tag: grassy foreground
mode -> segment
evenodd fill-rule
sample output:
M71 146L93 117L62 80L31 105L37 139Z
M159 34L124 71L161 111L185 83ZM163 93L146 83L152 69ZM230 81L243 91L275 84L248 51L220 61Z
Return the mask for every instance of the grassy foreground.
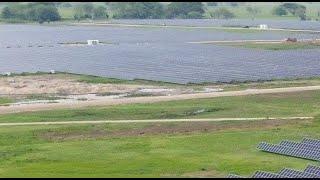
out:
M247 128L237 128L215 131L170 134L126 136L114 136L86 137L85 134L91 131L95 131L111 133L117 129L125 129L129 131L140 127L136 125L122 125L122 127L114 127L110 125L78 126L60 126L6 127L0 127L0 177L224 177L229 173L233 173L248 176L256 170L263 170L276 172L285 167L302 169L308 164L317 164L314 162L306 160L261 152L255 148L258 143L262 141L277 143L283 139L298 140L307 136L320 139L320 123L318 118L312 123L303 122L286 124L272 127L251 127L251 122L240 122L247 124ZM75 138L55 139L56 134L64 134L65 137L71 136L76 132L83 134ZM48 138L47 132L51 132L52 137Z
M165 132L153 134L157 127L164 129L181 127L181 123L170 123L163 127L160 123L154 124L121 124L81 125L0 127L0 177L223 177L229 173L233 173L248 176L256 170L261 170L277 172L284 167L303 169L308 163L317 164L311 161L261 152L256 149L256 145L261 141L277 143L283 139L298 140L304 137L320 138L320 110L320 91L309 91L300 93L276 94L192 100L149 104L142 104L108 107L100 107L77 110L68 110L25 113L0 116L0 122L54 121L71 120L124 119L179 118L204 117L242 117L285 116L318 116L313 120L290 121L267 123L271 120L255 122L211 122L207 124L199 131L188 131L197 124L186 125L187 129L175 133ZM208 109L202 113L193 114L197 109ZM144 131L148 133L131 133L135 131ZM210 130L211 125L216 127Z
M208 99L201 99L165 102L149 104L135 104L100 107L92 107L73 110L56 110L2 115L0 117L0 122L29 122L46 121L97 120L108 120L131 119L159 119L182 118L208 118L231 117L263 117L296 116L312 116L320 114L320 91L310 91L306 92L302 92L278 94L255 95L232 97L223 97Z

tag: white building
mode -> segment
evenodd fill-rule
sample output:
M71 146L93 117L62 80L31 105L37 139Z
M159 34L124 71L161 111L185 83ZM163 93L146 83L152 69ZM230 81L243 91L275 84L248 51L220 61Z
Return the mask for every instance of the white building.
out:
M260 24L259 27L259 29L268 29L268 26L265 24Z
M87 40L87 44L90 45L98 45L99 44L99 40Z

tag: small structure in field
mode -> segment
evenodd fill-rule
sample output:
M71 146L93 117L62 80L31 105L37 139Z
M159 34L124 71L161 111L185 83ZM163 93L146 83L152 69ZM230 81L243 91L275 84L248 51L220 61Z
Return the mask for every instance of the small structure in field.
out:
M268 29L268 28L267 24L260 24L259 27L259 29L266 30L264 29Z
M99 44L99 40L87 40L87 44L90 45L98 45Z
M50 70L50 74L55 74L55 70Z
M288 42L297 42L297 38L286 38L285 41Z

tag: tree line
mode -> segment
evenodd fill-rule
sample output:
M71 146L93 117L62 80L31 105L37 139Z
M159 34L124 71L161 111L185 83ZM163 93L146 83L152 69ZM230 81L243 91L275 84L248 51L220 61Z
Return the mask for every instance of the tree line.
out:
M73 8L74 12L74 19L79 21L83 19L105 19L111 17L117 19L160 19L164 18L171 19L175 18L196 19L203 18L206 11L205 8L204 3L198 2L172 2L167 5L157 2L105 2L106 6L98 5L98 6L91 3L78 3L74 5L67 2L62 3L62 2L36 2L32 3L8 3L8 5L2 9L1 16L4 19L14 19L30 21L35 21L41 23L62 20L58 10L59 7L68 8ZM296 3L283 3L275 8L272 12L274 15L281 16L291 14L298 17L302 20L306 20L306 7ZM237 17L231 11L224 7L219 7L212 11L207 12L211 18L222 19L228 19ZM247 7L246 11L254 18L260 13L260 9L256 7ZM219 6L218 2L207 2L207 6ZM240 2L229 2L229 6L237 7ZM112 11L111 15L107 13Z
M10 4L2 9L1 16L4 19L13 19L31 21L35 21L40 23L53 21L57 21L61 19L60 14L59 16L58 10L55 3L52 3L45 2L41 3L37 3L19 4L16 3Z

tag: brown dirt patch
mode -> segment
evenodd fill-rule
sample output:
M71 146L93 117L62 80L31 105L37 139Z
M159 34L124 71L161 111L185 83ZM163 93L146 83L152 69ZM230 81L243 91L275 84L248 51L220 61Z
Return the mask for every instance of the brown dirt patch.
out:
M33 76L24 76L4 77L0 78L0 90L1 94L9 94L13 95L18 94L75 94L101 93L109 92L124 93L134 91L142 87L141 85L114 84L93 84L81 82L78 82L77 79L70 76L48 75L35 75ZM153 87L151 86L142 86L145 87Z
M125 127L125 129L117 128L120 130L109 130L102 125L94 125L94 128L87 130L74 130L56 131L56 130L45 132L39 133L38 136L42 139L53 141L79 140L84 139L93 139L111 137L125 137L153 135L166 134L175 134L179 133L184 134L188 134L196 132L216 132L228 130L246 130L263 128L264 129L270 129L286 125L307 124L312 123L312 120L261 120L257 121L250 121L228 122L191 122L169 123L155 123L149 124L145 126L131 127Z

